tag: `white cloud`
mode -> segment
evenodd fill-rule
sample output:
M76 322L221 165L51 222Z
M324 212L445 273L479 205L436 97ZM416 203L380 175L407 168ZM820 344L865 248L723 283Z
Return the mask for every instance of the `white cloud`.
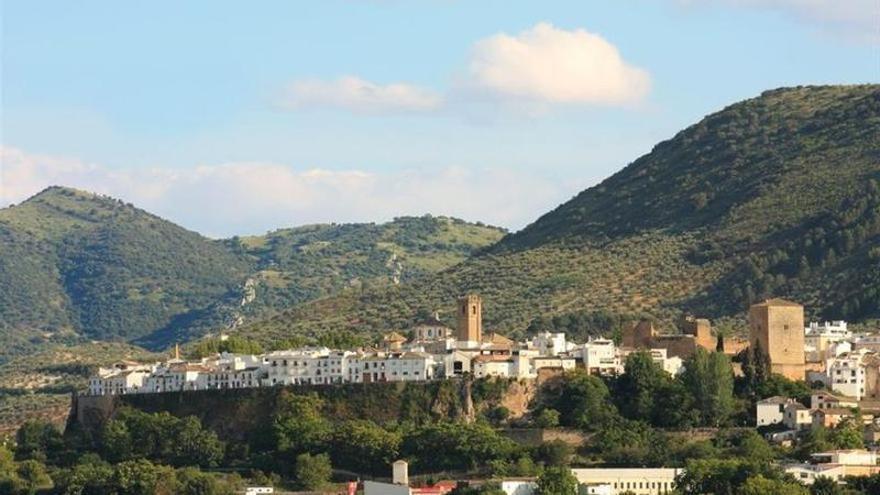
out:
M778 11L814 25L821 31L827 31L851 40L876 43L880 41L880 1L876 0L676 0L677 3L688 5L713 4L724 4L740 7L759 8Z
M438 108L442 102L441 96L434 91L405 83L396 83L381 85L353 76L345 76L333 81L327 81L316 79L307 79L295 81L287 87L279 102L281 108L290 109L321 107L333 107L360 113L405 112L419 112L428 111Z
M0 207L21 201L50 185L65 185L117 197L192 229L215 237L260 233L271 229L311 223L384 221L400 215L449 215L518 229L576 193L580 185L565 185L537 175L497 168L476 169L452 166L437 170L408 170L385 173L373 173L354 170L300 169L281 164L254 162L204 165L186 169L157 168L120 170L61 157L31 154L13 147L0 147Z
M473 47L468 69L468 85L497 95L549 103L625 105L640 101L650 89L650 78L647 72L624 61L616 47L600 36L581 29L569 31L557 28L547 23L541 23L514 36L502 33L477 42Z

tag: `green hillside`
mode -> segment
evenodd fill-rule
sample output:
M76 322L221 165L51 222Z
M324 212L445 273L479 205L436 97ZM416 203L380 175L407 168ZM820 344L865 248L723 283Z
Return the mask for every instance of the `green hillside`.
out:
M358 290L409 280L447 268L504 236L503 230L442 217L405 217L383 224L320 225L281 230L263 236L214 241L115 199L66 188L52 187L17 205L0 211L0 360L54 343L70 344L91 340L135 342L155 350L244 322L314 298L326 296L347 288Z
M0 210L0 320L3 328L4 354L8 355L48 340L71 341L78 337L102 340L130 340L150 333L169 324L175 316L208 305L234 288L249 271L249 263L220 244L117 200L67 188L51 187L18 205Z
M600 184L589 189L483 253L440 274L398 287L345 294L301 305L245 328L243 334L267 340L303 335L317 337L339 333L368 334L409 325L415 314L432 309L451 310L455 295L476 290L484 296L485 322L490 328L515 335L540 327L564 328L576 332L608 330L609 323L644 312L669 322L684 310L734 323L750 302L769 295L790 297L804 302L811 316L842 317L858 320L880 317L880 192L880 85L859 86L803 87L769 91L756 98L732 105L684 130Z

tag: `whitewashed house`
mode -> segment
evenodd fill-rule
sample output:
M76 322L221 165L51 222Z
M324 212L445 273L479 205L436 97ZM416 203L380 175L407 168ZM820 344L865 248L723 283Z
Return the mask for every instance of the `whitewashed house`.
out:
M866 381L866 373L865 358L874 352L863 349L827 359L825 384L836 393L859 400L865 395Z
M785 407L789 404L795 402L794 399L779 396L775 396L758 401L756 405L756 427L765 426L782 423L784 419Z
M557 356L568 351L565 334L561 332L557 333L545 332L540 332L532 338L531 345L534 348L538 350L541 356Z
M809 429L812 425L813 420L810 409L797 402L793 402L785 405L783 422L788 429L795 430L802 430Z
M581 346L580 352L580 356L588 373L595 375L606 376L611 376L619 374L623 371L621 361L618 350L613 341L609 339L597 338L589 341Z

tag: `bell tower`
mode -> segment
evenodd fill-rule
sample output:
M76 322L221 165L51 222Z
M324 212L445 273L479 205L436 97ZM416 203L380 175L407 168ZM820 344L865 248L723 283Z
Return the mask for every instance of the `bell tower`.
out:
M457 341L462 342L470 342L478 344L482 341L482 302L480 296L473 294L469 294L459 299L458 309L457 332Z

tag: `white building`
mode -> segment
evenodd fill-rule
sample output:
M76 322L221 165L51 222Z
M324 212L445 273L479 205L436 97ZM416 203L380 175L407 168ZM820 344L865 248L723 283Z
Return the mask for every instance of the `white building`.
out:
M831 464L821 465L806 463L798 463L796 464L789 464L784 467L785 472L792 475L795 479L804 484L811 485L819 477L826 477L838 482L847 474L844 466Z
M420 381L429 380L434 378L435 361L432 355L420 352L392 352L386 353L378 352L359 356L352 363L351 381L365 383L399 381Z
M446 379L462 375L466 373L471 373L473 354L457 350L455 350L443 356L443 368Z
M570 371L576 369L576 360L574 357L564 356L539 356L533 358L531 361L535 375L543 369L551 369L565 371Z
M811 462L819 464L838 464L856 466L876 466L878 463L878 452L862 449L849 449L847 450L836 450L811 454Z
M438 313L434 313L432 317L418 323L412 328L413 340L416 342L425 342L444 341L448 339L453 339L453 330L440 321Z
M676 477L684 470L672 468L587 468L583 469L571 469L580 484L585 485L610 485L615 493L631 492L637 495L650 495L670 493L674 490Z
M147 379L153 371L153 367L148 365L136 365L121 363L109 368L99 368L97 375L90 378L88 392L91 395L119 395L131 393L138 393L145 385Z
M598 484L580 485L579 492L580 494L593 495L616 495L618 492L614 490L612 485L607 483L600 483Z
M265 356L265 362L266 376L263 380L265 385L269 386L278 385L292 385L331 384L349 381L351 360L356 354L350 351L332 351L326 348L304 348L302 349L272 352Z
M853 408L858 407L858 402L856 401L842 399L832 394L824 392L814 392L811 396L810 408L814 410L821 409Z
M541 356L556 356L566 352L568 349L565 334L561 332L557 333L545 332L540 332L532 338L531 345L534 348L538 350Z
M202 390L207 388L205 379L206 375L211 369L202 364L187 363L179 362L171 362L158 366L147 378L144 386L139 392L146 393L158 393L176 391L185 391Z
M758 401L756 405L756 426L764 426L782 423L784 419L785 406L796 401L792 399L779 396L776 396Z
M648 352L652 358L652 360L668 373L673 376L677 375L683 371L683 361L680 357L676 356L669 357L665 348L638 349L630 348L625 349L621 349L621 356L620 361L623 363L628 355L634 352Z
M609 339L597 338L589 341L581 346L580 352L580 356L588 373L601 376L616 375L622 373L623 369L618 350L613 341Z
M858 401L865 395L865 380L866 376L865 357L873 352L866 349L843 354L826 360L826 385L835 392L853 398Z
M498 377L508 378L517 374L514 361L511 356L502 356L480 355L473 358L472 363L472 373L475 378Z
M862 334L854 337L854 350L860 350L864 349L876 352L880 352L880 335L868 334Z
M784 415L783 422L788 429L795 430L802 430L809 429L812 425L812 419L811 410L797 402L793 402L786 405L784 409Z

